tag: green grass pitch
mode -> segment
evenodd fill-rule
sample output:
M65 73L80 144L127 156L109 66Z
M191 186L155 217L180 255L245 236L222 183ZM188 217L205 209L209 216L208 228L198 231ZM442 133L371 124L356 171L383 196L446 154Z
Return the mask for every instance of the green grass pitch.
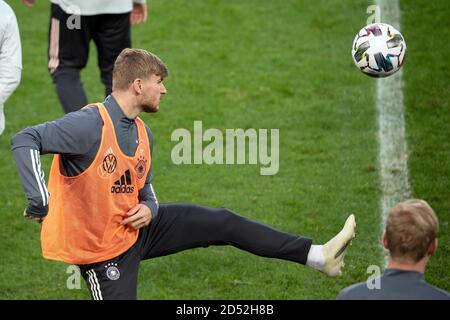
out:
M168 91L158 114L142 116L154 133L154 186L160 202L188 202L225 207L285 231L312 237L315 243L324 243L340 229L348 213L355 213L358 225L357 236L347 255L343 278L333 279L293 263L254 256L231 247L214 247L191 250L141 263L137 296L141 299L333 299L343 287L368 278L366 270L369 265L383 265L383 255L378 243L380 232L380 201L375 80L363 75L354 67L350 53L353 36L366 22L368 1L248 0L155 0L149 2L149 23L133 27L133 46L147 49L159 55L167 64L171 73L165 82ZM8 1L16 12L21 29L24 66L22 84L5 105L7 125L5 133L0 137L0 299L90 299L84 282L79 290L67 290L66 264L44 260L41 256L39 235L41 227L21 217L26 202L10 151L10 139L22 128L56 118L63 115L47 70L47 38L49 18L49 2L41 0L31 11L16 1ZM425 275L426 281L450 291L450 250L449 246L450 194L450 87L449 83L450 29L449 24L450 8L446 0L413 0L400 2L402 13L401 29L409 47L403 72L407 142L409 150L409 175L414 197L426 198L440 217L440 246ZM280 130L280 170L275 176L260 176L258 165L174 165L170 157L172 146L170 135L177 128L193 129L194 120L203 120L203 128L272 128ZM90 102L103 101L103 88L100 83L94 46L92 46L89 64L82 74ZM44 156L42 160L47 178L51 157Z

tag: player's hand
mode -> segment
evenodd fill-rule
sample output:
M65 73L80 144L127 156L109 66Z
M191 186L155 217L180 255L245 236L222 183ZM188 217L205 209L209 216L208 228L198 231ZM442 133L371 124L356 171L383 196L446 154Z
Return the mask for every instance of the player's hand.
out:
M142 204L138 204L129 211L127 213L128 218L124 219L121 223L123 225L127 225L135 229L138 229L148 225L151 221L152 217L151 211L146 205Z
M36 1L37 0L22 0L22 3L26 6L30 8L34 6Z
M133 3L133 7L130 18L130 21L132 25L143 23L147 21L148 12L147 14L147 5L145 4L137 3Z
M40 224L42 223L46 216L47 215L41 216L43 215L36 215L28 212L27 213L26 208L23 213L24 217L27 219L38 222Z

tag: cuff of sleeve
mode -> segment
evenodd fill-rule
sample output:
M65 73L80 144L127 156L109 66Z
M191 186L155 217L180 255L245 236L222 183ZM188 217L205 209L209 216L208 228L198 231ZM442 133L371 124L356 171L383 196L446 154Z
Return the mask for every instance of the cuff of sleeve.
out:
M37 216L46 216L48 212L48 206L36 206L29 204L26 210L26 212Z
M158 204L153 201L141 201L140 203L145 205L150 208L152 216L152 220L155 219L158 214L159 206Z

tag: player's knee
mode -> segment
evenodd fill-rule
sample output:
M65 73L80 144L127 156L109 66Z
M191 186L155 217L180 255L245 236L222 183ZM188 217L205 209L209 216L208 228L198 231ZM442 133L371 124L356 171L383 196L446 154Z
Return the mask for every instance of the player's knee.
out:
M219 216L220 216L221 219L227 220L232 219L235 214L230 210L226 208L217 208L215 209L214 210L216 215Z
M219 221L220 219L219 227L221 232L226 236L232 236L234 232L239 229L237 227L241 218L241 217L232 211L228 209L224 208L218 208L220 209L215 209L217 210L217 214L220 216Z

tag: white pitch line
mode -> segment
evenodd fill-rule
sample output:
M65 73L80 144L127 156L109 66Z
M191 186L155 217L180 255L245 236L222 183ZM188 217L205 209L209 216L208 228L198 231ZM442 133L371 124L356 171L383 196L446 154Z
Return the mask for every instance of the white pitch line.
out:
M398 202L407 199L411 193L408 176L408 157L405 133L402 70L399 70L397 73L389 77L377 80L377 106L379 119L378 136L380 145L379 149L381 196L381 230L384 230L388 211ZM381 21L390 24L400 31L400 15L399 0L377 0L377 4L381 10ZM384 250L384 262L386 268L388 261L388 256Z

